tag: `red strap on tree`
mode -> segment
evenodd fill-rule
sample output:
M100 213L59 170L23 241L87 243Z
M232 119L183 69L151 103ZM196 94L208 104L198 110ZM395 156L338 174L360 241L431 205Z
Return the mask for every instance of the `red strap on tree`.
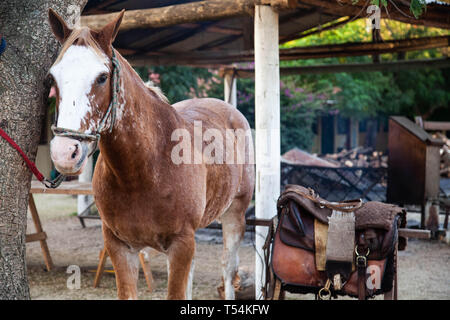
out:
M9 137L0 127L0 136L6 140L13 148L17 150L20 155L21 155L28 167L39 181L43 182L45 178L43 174L38 170L36 166L28 157L17 144L13 141L11 137Z

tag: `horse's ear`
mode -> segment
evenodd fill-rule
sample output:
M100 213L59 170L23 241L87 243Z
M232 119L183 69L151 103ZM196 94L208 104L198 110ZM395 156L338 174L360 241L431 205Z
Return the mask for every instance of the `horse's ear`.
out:
M94 36L97 40L100 46L107 55L111 56L112 52L111 50L111 46L115 39L118 33L121 22L124 15L125 10L123 9L114 20L107 24L101 31L94 33Z
M54 10L50 8L48 11L48 18L50 26L54 34L57 39L61 44L65 42L65 41L70 35L72 31L73 30L69 28L65 22Z

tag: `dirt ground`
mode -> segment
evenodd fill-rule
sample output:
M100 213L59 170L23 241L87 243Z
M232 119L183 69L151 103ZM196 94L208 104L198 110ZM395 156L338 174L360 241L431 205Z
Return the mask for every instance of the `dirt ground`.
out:
M75 215L77 199L71 196L47 195L35 195L36 204L41 218L43 227L48 236L48 244L55 267L52 271L46 272L39 242L27 243L27 258L28 274L32 299L116 299L116 287L114 273L105 272L99 288L93 288L95 271L103 244L100 220L86 220L87 228L83 229ZM406 250L399 253L399 299L450 299L450 245L441 242L410 239ZM206 242L202 236L197 243L193 292L193 299L219 299L217 290L221 277L221 260L222 246L218 241ZM148 292L142 271L139 278L138 286L140 299L164 299L166 295L167 281L167 269L165 256L161 254L152 258L150 263L154 279L154 289L152 293ZM240 249L240 269L252 274L254 270L255 253L251 241L247 240ZM67 289L67 281L71 274L65 273L69 265L78 265L81 270L81 289ZM300 295L288 294L286 299L313 299L313 295ZM35 231L30 217L28 223L28 233ZM105 269L112 269L109 258Z

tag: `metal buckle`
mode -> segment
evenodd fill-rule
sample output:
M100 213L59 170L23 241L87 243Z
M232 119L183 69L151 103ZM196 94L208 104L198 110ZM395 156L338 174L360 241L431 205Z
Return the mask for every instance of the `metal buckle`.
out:
M65 179L65 175L59 174L54 180L50 180L46 178L43 178L45 179L41 182L45 185L45 187L49 188L54 189L60 186L60 185Z
M366 267L367 265L367 258L370 253L370 248L367 248L365 255L363 255L359 254L358 249L358 245L355 246L355 251L356 257L355 262L357 267Z
M318 295L320 300L330 300L331 298L331 293L330 289L331 283L329 279L327 279L327 281L324 287L319 290Z
M357 267L366 267L367 263L367 258L364 256L357 256L356 259L356 263Z

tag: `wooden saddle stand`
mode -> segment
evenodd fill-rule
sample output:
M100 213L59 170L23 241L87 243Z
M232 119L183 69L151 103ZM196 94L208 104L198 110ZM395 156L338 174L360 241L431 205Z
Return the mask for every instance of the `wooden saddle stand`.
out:
M406 227L406 211L397 206L373 201L364 203L360 200L340 202L329 202L316 195L313 190L295 185L287 185L277 202L277 217L274 218L264 247L266 263L266 282L263 292L266 299L283 299L285 291L296 293L314 293L317 299L330 299L339 295L348 295L363 300L379 294L385 294L385 299L397 299L397 250L405 250L407 238L399 236L399 228Z

